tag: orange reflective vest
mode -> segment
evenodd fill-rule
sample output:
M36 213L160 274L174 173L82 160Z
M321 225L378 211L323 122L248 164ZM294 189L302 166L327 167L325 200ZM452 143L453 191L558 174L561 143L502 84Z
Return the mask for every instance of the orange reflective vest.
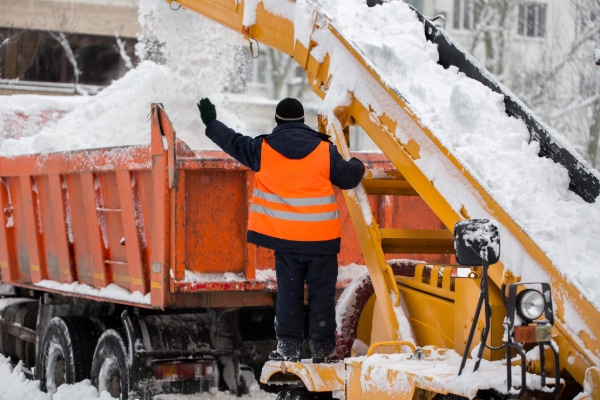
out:
M330 178L330 166L329 143L323 141L309 155L302 159L289 159L277 152L264 140L262 144L260 170L255 174L251 208L248 224L248 230L280 239L296 241L321 241L335 239L341 237L341 229L335 193Z

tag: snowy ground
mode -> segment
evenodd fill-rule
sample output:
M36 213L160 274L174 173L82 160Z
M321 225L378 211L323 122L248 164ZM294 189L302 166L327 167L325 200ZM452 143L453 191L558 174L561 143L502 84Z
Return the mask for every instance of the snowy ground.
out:
M33 381L28 379L19 366L13 368L7 358L0 354L0 400L112 400L113 398L105 392L99 395L95 387L92 386L89 381L85 381L72 385L63 385L59 387L56 393L52 395L42 392L39 388L39 381ZM251 394L238 397L225 392L208 393L193 395L166 395L156 396L154 400L241 400L258 399L262 400L275 399L276 395L262 391L258 391Z

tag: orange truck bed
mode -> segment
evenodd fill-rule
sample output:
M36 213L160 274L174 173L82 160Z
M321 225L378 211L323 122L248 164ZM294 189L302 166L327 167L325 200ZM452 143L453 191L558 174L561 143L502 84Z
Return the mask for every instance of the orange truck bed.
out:
M246 243L246 221L252 185L252 172L220 151L192 151L184 142L177 140L172 126L162 106L154 104L151 111L151 144L145 145L83 150L0 158L0 201L3 209L0 233L0 264L2 281L14 286L158 309L171 308L272 305L275 286L271 251ZM442 228L441 223L418 196L373 196L369 198L381 221L399 221L413 228ZM343 197L338 192L343 224L342 250L339 261L341 266L364 263ZM379 154L359 153L359 157L373 170L390 170L392 164ZM448 255L439 255L427 261L445 262ZM342 278L338 283L342 288L346 283Z

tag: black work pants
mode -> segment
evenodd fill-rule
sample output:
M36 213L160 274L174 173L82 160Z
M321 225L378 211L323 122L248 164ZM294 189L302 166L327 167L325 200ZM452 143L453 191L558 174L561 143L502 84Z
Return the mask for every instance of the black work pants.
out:
M309 340L312 357L325 357L335 352L335 292L338 270L337 254L321 255L299 254L276 251L275 257L277 284L277 293L275 327L278 341L278 350L282 355L299 358L301 353L304 337L304 286L305 282L308 292L308 302Z

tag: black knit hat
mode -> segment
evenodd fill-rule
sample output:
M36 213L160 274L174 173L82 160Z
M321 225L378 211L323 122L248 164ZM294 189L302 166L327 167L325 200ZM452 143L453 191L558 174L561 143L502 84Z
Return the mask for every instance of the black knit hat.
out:
M276 108L275 115L275 121L279 124L289 122L304 122L304 110L302 105L297 99L291 98L285 98L279 102Z

